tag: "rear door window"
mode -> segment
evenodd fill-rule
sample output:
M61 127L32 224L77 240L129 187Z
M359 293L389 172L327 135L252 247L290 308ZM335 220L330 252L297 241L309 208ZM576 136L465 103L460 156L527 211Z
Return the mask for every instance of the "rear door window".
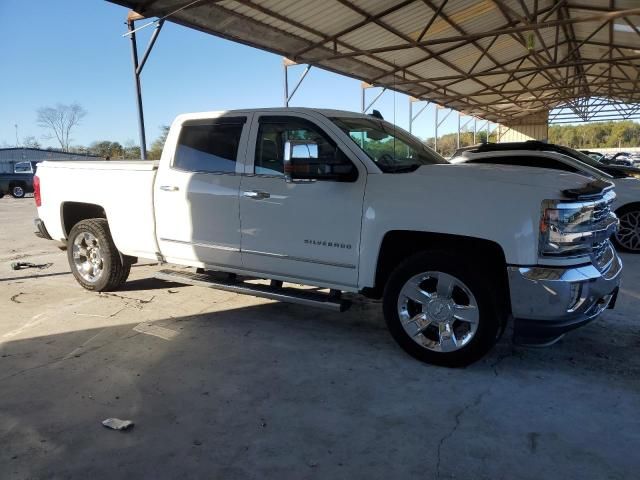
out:
M184 124L181 130L173 162L173 167L184 171L211 173L235 173L240 140L246 117L225 117L225 118L191 121Z

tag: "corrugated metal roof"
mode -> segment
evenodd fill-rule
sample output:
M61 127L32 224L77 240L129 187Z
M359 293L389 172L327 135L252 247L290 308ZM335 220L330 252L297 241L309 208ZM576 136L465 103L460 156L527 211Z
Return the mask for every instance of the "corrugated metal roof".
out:
M16 147L18 148L0 148L0 162L40 161L51 160L94 160L101 157L93 155L63 152L52 150Z
M100 157L89 155L62 152L51 150L17 147L12 148L0 148L0 173L13 173L15 164L21 162L38 162L47 160L52 161L61 160L59 161L70 160L95 160Z
M222 1L152 0L110 0L148 17L166 17L171 21L283 55L300 63L307 63L431 101L494 121L506 122L533 112L547 110L583 97L606 97L631 103L640 101L637 78L640 70L640 2L633 0L602 1L598 0L408 0L226 0Z

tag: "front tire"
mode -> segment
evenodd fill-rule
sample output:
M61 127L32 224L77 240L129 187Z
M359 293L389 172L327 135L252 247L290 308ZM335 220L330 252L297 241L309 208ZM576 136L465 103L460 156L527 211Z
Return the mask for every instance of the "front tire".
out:
M25 191L23 186L19 185L14 185L11 189L11 193L14 198L23 198L25 195Z
M393 271L385 288L383 303L384 316L391 335L406 352L422 362L449 367L462 367L477 361L492 348L502 331L506 318L498 298L491 292L491 282L487 277L487 269L477 268L473 261L465 261L462 257L445 252L422 252L408 258Z
M100 292L116 290L127 279L130 272L131 263L123 259L117 249L111 236L107 220L98 218L83 220L77 223L72 229L68 238L67 255L71 270L78 283L87 290Z

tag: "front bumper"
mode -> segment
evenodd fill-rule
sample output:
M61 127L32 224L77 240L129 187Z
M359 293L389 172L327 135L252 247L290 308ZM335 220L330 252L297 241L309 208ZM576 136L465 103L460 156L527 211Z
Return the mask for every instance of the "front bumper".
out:
M521 344L542 345L552 343L565 333L597 318L607 307L613 308L618 292L622 267L621 261L614 249L610 247L610 260L599 268L592 264L569 268L543 267L526 267L508 266L508 273L512 310L514 321L514 340Z

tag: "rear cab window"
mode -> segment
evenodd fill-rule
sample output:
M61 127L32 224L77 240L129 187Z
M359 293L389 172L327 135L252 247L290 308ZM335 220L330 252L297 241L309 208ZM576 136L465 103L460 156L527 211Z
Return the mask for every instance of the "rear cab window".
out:
M33 167L31 162L19 162L15 164L14 169L14 173L19 174L29 174L34 173Z
M247 117L236 116L234 117L221 117L213 119L189 120L182 125L174 156L172 167L184 171L206 173L235 174L241 137Z

